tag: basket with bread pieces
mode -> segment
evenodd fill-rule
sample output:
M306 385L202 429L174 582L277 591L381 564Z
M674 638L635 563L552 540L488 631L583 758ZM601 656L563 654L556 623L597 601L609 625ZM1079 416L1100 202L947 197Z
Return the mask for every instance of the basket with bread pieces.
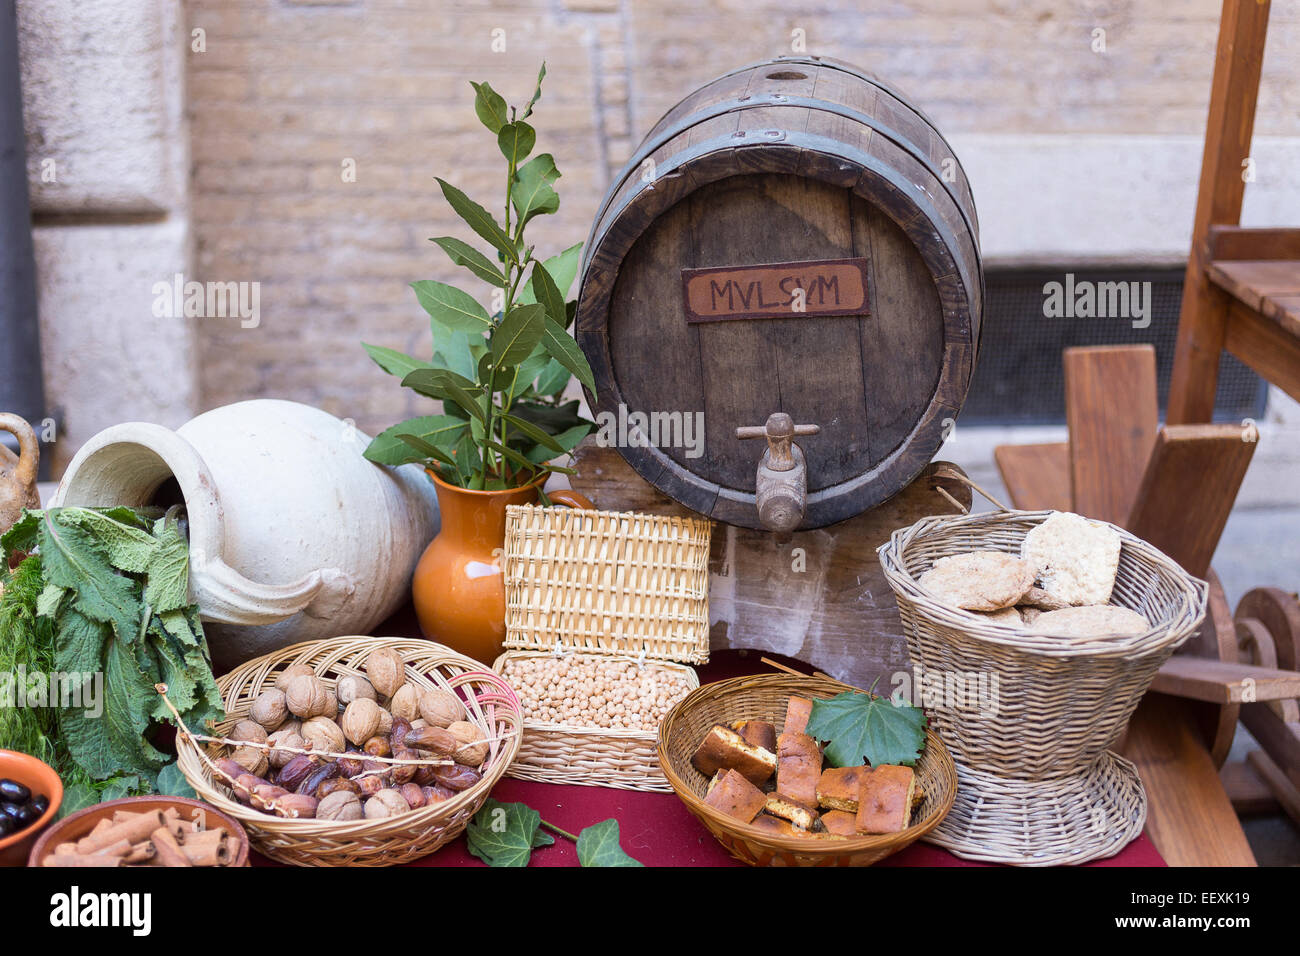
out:
M819 737L808 732L815 702L841 696L852 689L827 677L786 674L737 678L706 685L679 704L660 727L660 757L666 775L685 804L736 858L755 865L868 865L904 847L936 827L951 805L956 790L956 771L940 740L927 730L916 765L865 763L859 754L856 765L835 766Z
M655 752L655 732L667 711L700 683L692 665L707 662L709 646L708 579L710 524L702 519L512 505L508 509L504 570L506 589L506 650L493 665L518 693L524 713L524 732L519 754L508 775L534 781L668 792Z
M516 694L499 676L485 671L479 663L428 641L344 637L296 645L244 664L218 679L228 717L208 735L186 727L178 735L178 765L199 796L244 824L254 847L271 858L301 865L392 865L424 856L460 834L518 750L522 719Z
M975 859L1026 864L1075 863L1114 854L1142 830L1146 801L1132 764L1110 751L1161 664L1197 630L1205 614L1208 587L1149 544L1119 527L1067 512L1006 510L1000 506L991 513L930 517L897 531L879 550L882 569L895 594L913 668L916 696L957 763L961 786L954 809L930 840ZM928 688L941 687L950 675L996 678L995 706L975 706Z

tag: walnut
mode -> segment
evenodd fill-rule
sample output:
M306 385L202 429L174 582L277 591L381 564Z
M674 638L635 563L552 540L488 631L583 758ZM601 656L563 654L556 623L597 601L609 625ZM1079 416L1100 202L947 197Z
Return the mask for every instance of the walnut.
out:
M393 715L386 709L380 706L379 711L379 724L375 734L386 735L390 734L392 729L394 720Z
M280 727L288 717L288 711L285 692L279 690L271 689L262 692L253 702L250 709L250 717L268 731L273 731Z
M361 745L375 735L379 729L381 708L372 699L361 698L351 702L347 707L342 717L341 726L344 736L353 744Z
M405 683L398 689L389 702L388 709L395 718L400 717L412 722L419 714L419 693L416 687L409 683Z
M446 728L463 744L455 751L454 758L458 763L477 768L482 765L489 752L489 745L485 742L486 734L475 724L465 721L455 721Z
M326 703L322 712L322 716L336 717L339 713L341 709L338 700L336 690L328 685L325 686Z
M262 777L266 774L268 767L266 753L262 750L250 747L237 747L230 758L244 768L255 777Z
M373 819L394 816L408 812L410 807L405 798L396 789L382 789L367 800L364 807L364 816L368 819Z
M293 678L299 676L314 676L315 672L309 665L303 664L293 664L277 675L274 688L283 692L287 692L288 685Z
M282 729L276 731L269 736L268 741L272 746L281 746L302 749L306 748L306 742L299 732L289 729ZM269 764L278 770L285 765L295 754L287 750L271 750L268 755Z
M423 690L419 697L419 708L421 717L430 725L445 728L457 721L463 720L467 715L464 707L460 700L453 692L436 688Z
M363 808L360 799L357 794L346 790L337 790L330 793L320 800L316 810L316 819L343 821L360 820L363 815Z
M266 729L259 723L252 720L243 719L238 721L228 734L229 739L240 741L250 741L256 743L265 743L267 739Z
M338 680L336 688L339 704L345 708L356 699L365 698L375 700L377 695L374 687L366 678L358 676L344 676Z
M317 676L300 675L291 680L285 693L287 707L294 714L305 719L321 716L333 716L326 686Z
M385 698L393 696L405 682L405 665L401 654L390 648L381 648L369 653L365 663L365 671L370 682L378 693Z
M342 753L346 745L343 732L334 721L326 717L313 717L302 724L302 736L316 753Z

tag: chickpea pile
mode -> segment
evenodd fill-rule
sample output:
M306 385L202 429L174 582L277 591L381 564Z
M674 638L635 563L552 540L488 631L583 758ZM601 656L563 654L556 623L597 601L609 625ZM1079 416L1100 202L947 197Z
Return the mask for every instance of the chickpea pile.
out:
M543 723L560 723L573 726L654 731L670 710L690 689L683 673L649 664L645 665L593 656L568 656L563 658L545 657L515 659L506 662L503 676L518 692L526 718Z

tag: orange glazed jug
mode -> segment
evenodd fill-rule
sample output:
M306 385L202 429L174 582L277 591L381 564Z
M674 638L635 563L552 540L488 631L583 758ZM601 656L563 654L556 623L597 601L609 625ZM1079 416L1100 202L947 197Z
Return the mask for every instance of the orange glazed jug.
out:
M431 471L441 514L441 528L421 557L413 574L412 596L423 635L489 665L502 653L505 630L504 544L507 505L537 504L542 479L518 488L492 491L467 489L448 484ZM552 502L588 509L595 507L586 497L574 491L563 489L547 493Z

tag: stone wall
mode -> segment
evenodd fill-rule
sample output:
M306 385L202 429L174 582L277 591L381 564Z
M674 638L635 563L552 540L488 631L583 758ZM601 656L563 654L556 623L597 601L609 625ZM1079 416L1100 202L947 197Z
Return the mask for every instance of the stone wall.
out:
M553 152L563 172L561 213L538 224L535 239L543 252L583 240L607 182L655 120L681 96L721 72L758 58L800 51L839 56L880 74L915 98L949 136L971 175L990 262L1175 262L1186 253L1220 4L1212 0L1157 4L1128 0L917 0L910 2L695 0L189 0L179 10L166 0L22 0L32 163L53 154L87 186L47 188L32 165L34 202L40 215L102 211L145 218L130 229L174 228L179 257L189 230L194 237L193 279L260 283L260 319L254 329L220 316L189 320L178 335L195 339L198 405L206 407L254 396L287 397L317 404L374 432L420 407L365 358L360 339L417 352L429 349L429 332L407 283L418 278L460 279L429 238L462 230L441 199L433 176L448 178L494 209L502 189L499 153L473 116L469 79L487 79L515 103L527 98L543 58L549 73L536 117L541 149ZM1276 0L1257 122L1258 177L1248 191L1247 223L1300 222L1300 196L1292 175L1300 151L1300 2ZM77 405L69 329L86 308L67 287L85 275L44 225L38 236L51 394ZM177 11L176 48L185 59L185 83L156 72L166 10ZM112 24L153 25L113 43L111 31L71 45L51 38L84 36L65 22L99 15ZM164 143L189 147L188 199L177 195ZM104 250L134 245L113 234L85 237L102 248L93 268L118 276ZM77 414L81 422L132 417L135 399ZM184 88L188 134L169 106ZM140 260L162 280L177 270L160 260ZM152 143L162 152L137 159Z

